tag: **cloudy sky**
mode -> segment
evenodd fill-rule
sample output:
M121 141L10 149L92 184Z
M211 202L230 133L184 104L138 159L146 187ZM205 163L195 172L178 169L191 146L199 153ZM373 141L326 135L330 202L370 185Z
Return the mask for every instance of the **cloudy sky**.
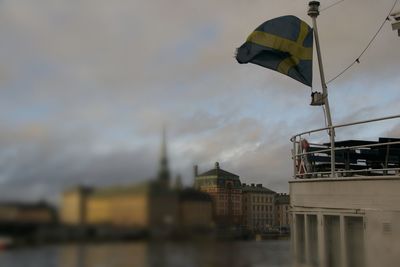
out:
M201 171L206 171L218 160L223 168L240 175L242 182L262 183L273 190L287 193L291 170L289 138L295 133L324 126L322 108L309 106L311 89L281 74L251 64L239 65L234 58L235 49L243 43L250 32L265 20L291 13L312 24L306 13L308 0L167 0L0 0L0 9L0 195L2 199L25 200L49 199L55 202L62 188L78 184L104 185L130 183L154 176L157 168L162 124L167 125L170 162L174 174L181 173L186 184L192 183L192 164L198 164ZM334 124L366 119L399 113L400 55L399 51L400 39L387 22L375 41L357 65L329 85L330 99ZM321 13L318 19L323 56L328 81L357 57L377 30L393 4L393 0L347 0ZM339 138L375 138L386 135L399 136L398 122L338 133ZM314 61L314 90L320 90L317 65ZM336 1L321 1L322 9Z

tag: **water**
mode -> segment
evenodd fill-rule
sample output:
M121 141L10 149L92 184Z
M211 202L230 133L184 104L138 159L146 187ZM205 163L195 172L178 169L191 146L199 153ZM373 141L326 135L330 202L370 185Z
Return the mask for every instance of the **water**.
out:
M66 245L19 249L0 252L0 267L233 267L290 266L291 258L289 240L269 240L268 241L218 242L203 242L199 243L179 242L147 242L125 243L78 245Z

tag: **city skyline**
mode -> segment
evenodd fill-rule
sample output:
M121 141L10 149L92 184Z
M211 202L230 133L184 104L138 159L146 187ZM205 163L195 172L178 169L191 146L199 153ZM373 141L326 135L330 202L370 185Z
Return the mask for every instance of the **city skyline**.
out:
M173 174L182 173L185 185L193 182L192 166L197 163L202 171L216 161L241 176L243 182L259 182L276 191L288 192L288 182L292 175L289 138L295 133L324 126L322 108L309 106L311 89L280 74L251 65L242 66L235 62L234 53L253 29L268 19L282 15L295 15L310 23L305 11L308 1L177 1L162 2L130 1L35 1L4 1L0 2L1 21L0 32L3 37L0 70L1 145L0 156L0 193L4 199L29 200L43 198L55 200L63 188L77 184L108 185L118 183L128 183L155 176L158 164L161 128L166 123L168 130L168 153ZM400 57L396 50L400 41L388 22L360 62L328 86L334 124L396 114L400 97L397 90L400 79L397 68ZM394 1L345 1L321 13L318 19L325 71L328 81L354 60L365 47L382 22ZM379 135L400 136L400 126L378 125L373 134L366 127L360 132L347 132L343 138L368 138ZM314 90L320 90L317 65L314 61ZM321 8L327 7L336 1L321 1Z

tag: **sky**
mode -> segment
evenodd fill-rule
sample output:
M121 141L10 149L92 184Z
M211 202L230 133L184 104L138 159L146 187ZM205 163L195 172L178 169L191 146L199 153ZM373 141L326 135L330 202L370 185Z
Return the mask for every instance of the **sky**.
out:
M0 0L0 7L0 195L0 199L21 201L46 200L57 202L63 189L80 184L100 186L134 183L156 176L158 166L162 127L167 127L169 161L173 175L181 174L186 185L193 183L193 164L199 165L200 172L207 171L218 161L223 169L239 174L244 183L260 183L277 192L287 192L292 173L290 137L297 133L325 126L322 108L309 106L311 88L279 73L250 64L239 65L234 58L235 51L255 28L266 20L285 15L294 15L311 24L307 11L308 1L298 0L172 0L168 1L154 0ZM399 92L400 39L387 22L359 63L328 85L332 117L335 124L398 114ZM320 13L317 19L326 77L328 81L355 60L371 39L393 5L393 0L346 0ZM400 137L400 121L338 131L338 139L377 138L381 136ZM318 68L315 59L313 91L321 91ZM322 10L336 1L321 1Z

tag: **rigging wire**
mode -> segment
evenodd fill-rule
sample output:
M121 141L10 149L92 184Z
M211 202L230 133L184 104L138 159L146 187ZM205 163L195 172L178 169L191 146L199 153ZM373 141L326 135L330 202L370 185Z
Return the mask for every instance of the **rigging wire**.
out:
M340 0L336 2L320 10L320 12L322 12L340 3L346 0Z
M349 69L357 63L359 64L360 63L360 59L368 49L371 45L383 27L388 20L389 22L389 17L396 5L398 1L399 0L396 0L384 20L380 26L378 30L373 36L372 38L364 49L361 53L354 61L338 74L334 77L325 83L328 84L336 79L346 72ZM327 6L326 10L328 8ZM345 0L341 0L343 1Z

